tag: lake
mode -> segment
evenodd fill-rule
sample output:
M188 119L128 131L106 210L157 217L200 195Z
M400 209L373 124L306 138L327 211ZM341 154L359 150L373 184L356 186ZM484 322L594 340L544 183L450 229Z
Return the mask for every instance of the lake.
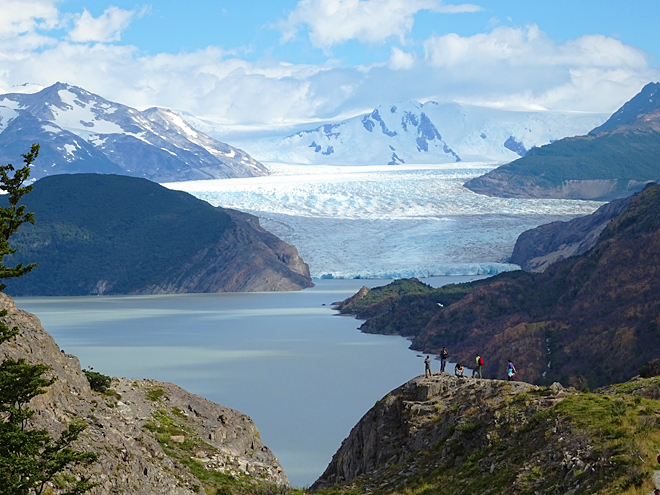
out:
M316 287L298 292L274 293L240 293L134 296L14 298L18 307L38 316L63 350L79 357L83 368L91 367L104 374L138 379L147 378L176 383L189 391L251 416L259 429L263 441L279 459L293 485L308 486L324 471L332 456L355 424L385 394L424 371L423 358L408 349L409 341L400 337L363 334L356 329L362 323L353 318L338 316L330 309L331 303L351 296L364 285L372 287L389 283L382 280L316 280ZM435 287L484 277L437 277L423 280ZM433 362L433 371L439 371L439 362Z

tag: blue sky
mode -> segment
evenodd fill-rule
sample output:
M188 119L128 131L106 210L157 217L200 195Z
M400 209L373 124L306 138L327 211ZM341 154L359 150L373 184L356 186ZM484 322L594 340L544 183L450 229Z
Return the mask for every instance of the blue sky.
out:
M232 126L254 127L277 126L339 118L364 112L378 105L413 99L462 102L510 109L611 112L635 94L647 82L660 80L659 1L568 1L488 0L465 3L433 0L293 0L240 2L233 0L165 0L140 4L127 0L0 0L0 89L7 91L23 82L46 86L59 80L83 87L106 98L139 108L157 105L190 112Z

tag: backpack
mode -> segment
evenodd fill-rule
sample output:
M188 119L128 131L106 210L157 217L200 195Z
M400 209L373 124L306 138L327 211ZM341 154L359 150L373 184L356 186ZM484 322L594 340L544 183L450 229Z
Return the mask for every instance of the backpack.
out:
M482 357L480 357L479 356L478 361L479 366L482 366L484 363L484 361Z

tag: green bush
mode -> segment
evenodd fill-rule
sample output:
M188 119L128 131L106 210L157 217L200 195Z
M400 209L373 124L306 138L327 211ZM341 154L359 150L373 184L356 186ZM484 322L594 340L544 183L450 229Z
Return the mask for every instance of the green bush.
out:
M92 366L88 369L84 369L83 371L89 383L92 390L102 393L106 391L110 385L112 380L110 376L104 375L98 372L93 371Z
M660 359L655 359L648 362L641 368L639 373L640 377L645 378L649 378L654 377L660 375Z

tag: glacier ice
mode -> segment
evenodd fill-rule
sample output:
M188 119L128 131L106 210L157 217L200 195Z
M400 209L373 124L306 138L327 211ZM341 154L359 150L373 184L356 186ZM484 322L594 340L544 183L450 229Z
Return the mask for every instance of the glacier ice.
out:
M387 278L493 274L519 268L506 262L518 235L523 231L548 222L569 219L592 212L603 203L592 201L494 198L475 194L461 185L469 179L492 170L498 164L457 162L447 164L379 166L302 166L268 163L272 175L264 177L167 183L167 187L186 191L214 205L246 211L259 217L262 226L287 242L296 246L315 278Z

